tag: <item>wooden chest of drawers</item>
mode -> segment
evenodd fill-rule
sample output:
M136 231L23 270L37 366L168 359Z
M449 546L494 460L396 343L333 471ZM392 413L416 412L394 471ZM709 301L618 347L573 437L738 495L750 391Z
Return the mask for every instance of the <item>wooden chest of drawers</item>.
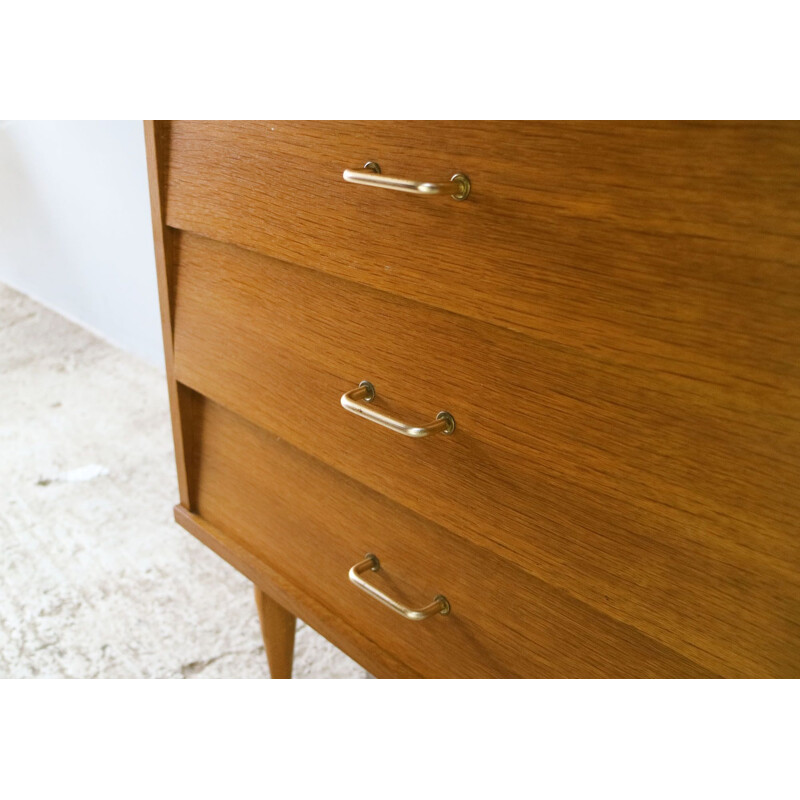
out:
M800 489L800 126L787 124L635 124L447 122L171 122L146 125L164 335L181 497L175 519L254 581L273 676L290 675L294 617L298 615L378 676L411 677L800 676ZM452 415L456 429L415 437L435 421L442 410ZM454 200L455 174L468 176L469 197ZM401 192L390 177L414 179ZM354 390L366 379L375 397Z

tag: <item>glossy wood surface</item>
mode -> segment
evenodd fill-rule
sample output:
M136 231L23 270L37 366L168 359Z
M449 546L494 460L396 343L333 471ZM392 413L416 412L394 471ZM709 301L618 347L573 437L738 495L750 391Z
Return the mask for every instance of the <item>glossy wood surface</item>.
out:
M484 550L475 547L308 456L269 433L198 395L192 403L192 427L198 444L191 470L197 515L218 529L234 535L243 545L309 595L362 632L380 648L428 677L707 676L711 673L643 635L634 628L616 622ZM412 608L427 604L438 594L445 594L452 607L451 614L417 622L406 620L356 588L348 581L348 569L371 551L381 559L382 571L365 576L369 582Z
M800 660L797 643L800 618L800 546L794 534L800 505L793 483L799 467L797 404L770 386L755 386L734 376L702 393L689 392L681 376L655 374L644 359L637 368L607 365L577 351L553 349L524 336L184 233L176 241L175 256L181 275L176 298L175 369L181 381L450 531L515 562L534 575L721 674L793 674ZM346 413L338 397L366 377L378 388L377 407L402 419L427 421L444 407L457 418L456 434L412 441ZM761 402L783 406L788 415L753 415Z

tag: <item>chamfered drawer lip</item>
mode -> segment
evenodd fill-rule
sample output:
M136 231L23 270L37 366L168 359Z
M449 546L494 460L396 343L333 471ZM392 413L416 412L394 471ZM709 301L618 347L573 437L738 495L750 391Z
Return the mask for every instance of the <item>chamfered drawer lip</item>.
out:
M258 554L247 548L233 535L224 532L190 510L181 503L173 507L175 521L218 555L224 559L293 615L303 620L371 672L377 677L398 678L422 678L420 674L389 654L377 648L374 642L348 622L333 615L328 608L321 604L269 565Z
M207 185L185 217L174 203L169 210L169 144L161 125L159 169L168 227L195 231L406 297L572 348L581 347L634 372L645 355L659 389L666 371L675 374L679 406L654 423L665 422L648 467L673 462L676 483L698 491L680 496L667 483L661 501L644 495L653 488L646 470L631 487L633 513L619 519L624 548L603 519L552 518L545 494L533 520L528 567L565 589L552 561L540 569L537 549L555 534L554 548L564 546L565 560L575 559L566 522L598 535L585 548L587 573L599 566L614 579L607 597L596 573L581 577L569 590L620 619L647 627L656 615L646 596L648 588L656 604L679 615L667 622L671 646L724 674L797 674L796 593L797 563L787 526L797 519L796 496L786 471L797 452L797 373L792 368L792 305L798 296L790 268L796 256L798 205L787 201L797 186L798 127L740 124L687 127L647 125L612 130L616 152L595 152L588 165L599 167L597 182L585 173L586 163L567 157L563 166L537 157L536 169L569 177L566 196L557 181L543 181L534 233L542 243L520 261L497 237L487 236L493 258L478 259L482 281L453 280L452 226L419 266L407 257L382 259L368 266L339 241L332 246L324 223L317 238L283 220L271 228L260 224L280 205L250 195L254 218L228 213L230 197L248 197L234 186L216 187L215 175L193 170ZM646 166L648 185L634 190L627 181L612 187L605 179L629 154ZM626 411L641 424L653 426L650 388L635 381ZM705 468L704 456L716 450L717 464L728 464L727 476L741 503L719 502L721 471ZM378 383L380 395L406 407L417 395L388 389L371 371L353 370L354 380L370 378ZM229 403L231 394L216 393L196 366L182 363L181 378ZM264 185L239 153L231 170L241 185ZM356 241L372 254L385 252L380 238L388 227L376 225ZM704 418L678 448L675 417L693 418L698 410ZM174 294L173 261L169 251L175 231L168 228L164 285ZM236 410L264 427L269 425L241 395ZM684 565L673 591L664 591L670 564ZM600 487L602 472L589 465L582 476L587 486ZM472 197L487 210L501 195L485 191ZM555 144L567 155L570 136L553 128ZM614 469L636 468L634 449L626 466L612 449ZM718 448L725 441L743 446L733 459ZM283 427L288 439L314 452L313 443L299 441L293 428ZM188 162L177 159L171 176L184 180ZM606 386L598 385L596 410L605 410ZM631 534L640 536L646 547L631 553ZM461 411L449 402L460 422L459 435L469 428ZM170 293L162 291L162 310L169 321ZM403 487L394 482L381 487L395 497ZM626 129L634 132L635 148L625 146ZM579 151L586 130L573 128ZM708 490L707 473L717 480L716 493ZM504 536L486 545L502 552ZM668 521L662 526L651 524L660 511ZM510 203L530 204L528 199L509 195ZM553 220L552 231L543 231L542 218ZM753 552L749 564L740 557L747 547ZM680 170L664 171L670 160L681 165ZM727 616L723 631L713 613ZM601 415L599 429L614 423ZM604 195L595 192L601 184L612 190ZM589 192L573 191L582 180ZM307 220L301 207L294 221ZM647 628L656 639L665 631ZM749 540L748 525L760 535ZM653 158L640 158L643 145ZM693 500L693 508L673 504ZM435 219L434 205L424 211ZM559 487L543 481L546 491Z
M574 353L541 348L529 338L196 236L182 233L176 240L175 375L178 380L452 532L517 563L524 569L716 671L731 674L790 674L797 668L791 622L796 615L790 592L794 539L781 533L791 521L785 497L775 504L774 454L788 448L784 429L769 430L770 419L758 418L764 429L752 436L750 398L737 387L720 406L718 386L685 392L682 376L661 379L641 369L621 370ZM402 418L427 420L444 408L456 417L456 434L411 441L344 412L338 398L362 379L373 381L384 410ZM680 493L675 493L676 465L686 472ZM760 643L741 651L741 641Z
M681 675L708 676L712 674L656 642L542 583L502 558L475 547L392 502L200 395L192 394L190 415L193 434L193 512L260 560L376 644L382 650L420 674L432 677L496 677ZM351 585L347 572L369 549L381 557L382 571L369 577L371 584L407 605L418 605L443 593L451 605L451 613L410 622Z
M735 291L754 315L776 314L775 293L763 278L786 292L796 290L790 266L796 259L796 236L800 234L800 126L793 123L584 123L460 121L366 122L307 121L173 122L162 129L170 162L164 171L167 225L191 231L519 331L608 352L637 346L649 331L676 338L673 357L707 326L691 324L699 312L712 315L720 349L731 359L748 351L729 340L746 334L749 326L727 306L713 309L720 296ZM456 169L469 174L474 186L464 203L438 197L424 198L344 183L342 170L362 165L368 158L379 161L387 172L434 180L446 179ZM596 335L581 342L582 316L597 327Z

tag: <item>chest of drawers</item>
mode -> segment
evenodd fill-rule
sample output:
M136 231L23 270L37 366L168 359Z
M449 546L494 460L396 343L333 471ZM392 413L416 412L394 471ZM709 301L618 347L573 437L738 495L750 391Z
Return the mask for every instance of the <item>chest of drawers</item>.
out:
M295 617L299 616L379 677L800 676L800 490L800 126L788 124L426 122L173 122L146 124L162 317L180 490L176 520L254 581L272 675L289 676Z

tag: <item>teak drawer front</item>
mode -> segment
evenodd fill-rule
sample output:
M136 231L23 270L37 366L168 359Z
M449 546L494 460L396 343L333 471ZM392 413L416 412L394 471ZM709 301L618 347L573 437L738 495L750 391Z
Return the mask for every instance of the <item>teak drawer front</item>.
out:
M796 534L800 500L796 489L799 455L797 380L791 375L755 382L720 363L716 382L698 383L687 376L650 369L647 364L612 365L577 351L552 347L517 334L189 234L175 237L175 376L180 381L444 528L521 565L524 570L721 675L796 675L800 666L800 556ZM347 413L339 405L340 394L369 378L378 390L377 407L410 421L429 422L440 409L451 411L457 422L456 434L411 441Z
M796 332L800 306L800 125L791 123L281 122L175 122L163 129L169 160L166 176L166 223L393 293L629 364L647 357L650 366L691 376L699 383L714 379L720 357L758 381L762 368L797 369L796 339L772 335L786 326ZM343 169L362 166L367 159L378 160L385 174L440 182L459 169L472 179L472 194L462 203L443 197L420 197L343 182Z
M383 649L425 677L710 676L709 672L626 626L609 619L562 592L558 592L489 552L476 548L344 476L201 396L194 395L191 402L193 510L203 519L239 540L244 547L295 583L299 597L310 595ZM440 593L447 595L452 613L417 622L406 620L350 584L347 570L372 551L381 559L381 571L365 576L378 588L410 606L424 605Z

